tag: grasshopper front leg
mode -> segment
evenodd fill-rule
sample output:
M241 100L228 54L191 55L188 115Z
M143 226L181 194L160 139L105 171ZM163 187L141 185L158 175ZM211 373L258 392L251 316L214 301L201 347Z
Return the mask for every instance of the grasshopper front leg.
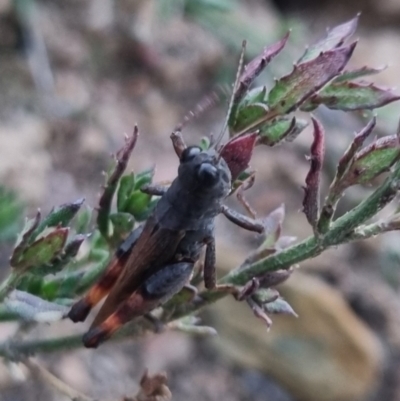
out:
M251 231L256 232L260 234L264 232L264 228L263 224L255 219L246 216L222 204L221 210L221 214L222 212L230 221L244 229Z
M84 321L93 307L105 297L111 290L124 268L126 262L139 237L143 230L143 226L140 226L131 232L131 233L123 243L119 247L100 280L91 288L87 295L82 298L76 303L72 307L67 316L74 322Z
M145 280L143 284L125 301L117 308L116 312L112 314L102 323L98 326L91 328L83 337L83 343L88 348L97 348L99 344L111 337L121 326L135 318L146 314L165 302L181 289L188 281L192 273L194 264L193 262L180 262L171 264L164 266Z
M167 183L149 184L143 185L140 189L142 192L151 195L158 196L162 196L166 193L168 189L167 185L171 184L169 183L171 182L165 182Z

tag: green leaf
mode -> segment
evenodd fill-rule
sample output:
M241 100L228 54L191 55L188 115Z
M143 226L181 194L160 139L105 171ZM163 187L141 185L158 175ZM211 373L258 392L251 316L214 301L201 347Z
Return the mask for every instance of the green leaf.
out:
M32 235L31 239L33 240L48 227L58 227L56 226L66 227L71 221L75 216L81 207L84 201L84 197L74 202L64 204L53 209L42 221L38 226Z
M33 236L34 231L36 230L40 222L41 215L39 210L33 219L29 219L27 220L23 229L17 240L12 254L10 258L10 264L12 267L16 267L21 256L21 255L27 247Z
M254 103L239 109L236 118L235 123L232 129L235 132L240 132L245 130L257 121L261 119L268 114L268 108L265 104L259 103Z
M128 213L123 213L115 213L110 215L110 219L113 225L113 239L115 242L117 244L123 240L127 235L133 229L135 221L132 215Z
M359 15L356 16L356 17L346 22L335 27L328 31L326 36L315 44L311 46L306 50L304 54L298 61L298 63L303 63L311 60L316 58L323 52L342 46L345 40L351 37L354 33L358 25Z
M126 206L126 211L135 217L135 219L140 220L140 218L146 211L148 206L151 199L151 195L147 194L144 193L139 190L135 190L130 197Z
M318 91L332 79L340 73L347 63L353 53L356 43L352 43L351 45L320 53L315 59L296 65L291 73L277 81L275 85L269 93L268 102L270 109L270 114L274 115L285 114L295 110L298 107L309 97Z
M337 78L335 78L333 82L335 83L348 81L360 78L366 76L374 75L379 73L383 71L388 67L384 66L375 68L365 66L363 67L358 69L346 71L342 72Z
M342 178L341 183L347 187L351 185L368 183L383 172L388 171L393 164L400 159L400 148L399 137L395 135L379 138L374 142L357 153L354 158L353 162Z
M210 139L207 137L202 137L200 141L199 146L203 151L208 150L210 146Z
M89 228L92 219L92 215L93 209L85 205L78 213L75 219L74 230L75 228L76 233L81 234L83 234L87 232Z
M21 269L26 269L32 267L44 265L50 263L54 258L60 254L65 244L69 230L68 228L58 228L45 236L38 239L26 248L19 259L16 268Z
M151 168L140 172L136 175L134 189L139 190L143 187L142 186L146 185L151 183L154 176L155 171L155 167L154 166Z
M78 253L81 245L87 236L79 234L74 237L65 247L63 252L58 256L52 260L51 264L35 267L34 270L35 274L43 276L49 274L55 274L63 270L66 266L70 264Z
M318 93L311 97L301 109L305 111L310 111L322 104L331 109L350 111L368 109L373 109L381 107L389 103L399 100L400 96L395 94L390 90L381 88L373 84L349 82L341 82L337 83L333 83L325 87Z
M290 315L296 317L298 317L297 313L295 312L289 303L282 298L279 297L274 301L263 305L263 309L268 313L279 314L285 314Z
M135 185L135 178L134 173L131 173L128 175L123 176L120 180L119 186L117 194L117 209L120 213L121 212L125 211L126 206L129 199L134 189Z
M260 289L255 292L252 296L257 303L262 304L272 302L276 300L279 296L279 292L275 289L269 288L265 289Z
M284 140L288 142L294 141L301 132L307 127L308 123L307 121L300 119L293 118L287 117L281 117L276 119L261 126L259 130L259 134L258 143L263 144L269 146L274 146Z

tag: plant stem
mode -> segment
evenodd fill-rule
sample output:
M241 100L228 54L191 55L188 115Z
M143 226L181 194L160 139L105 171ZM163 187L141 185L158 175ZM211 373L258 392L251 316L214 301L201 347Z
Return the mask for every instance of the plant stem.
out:
M10 340L0 344L0 356L14 360L25 358L39 352L42 353L51 353L57 351L76 349L82 347L82 333L72 335L45 339L31 340L20 342ZM116 335L112 337L109 341L117 341L128 337L133 338L143 336L145 332L147 332L151 326L148 322L142 319L132 324L128 324L121 329Z
M1 283L0 284L0 302L6 297L8 293L14 289L18 283L21 277L21 274L13 270L12 270L8 277Z

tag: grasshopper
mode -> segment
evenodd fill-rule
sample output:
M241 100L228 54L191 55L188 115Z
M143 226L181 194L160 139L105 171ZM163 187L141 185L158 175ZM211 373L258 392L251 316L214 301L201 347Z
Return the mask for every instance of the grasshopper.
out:
M260 233L264 230L262 224L223 205L223 201L231 192L231 173L227 163L215 149L203 150L196 146L183 147L175 141L174 146L180 162L177 176L168 189L158 185L149 185L143 189L146 193L161 196L153 212L143 225L135 229L119 247L99 282L80 300L73 306L68 315L73 322L85 320L91 309L108 294L106 300L83 339L85 347L96 347L108 338L123 325L132 319L146 314L167 301L187 283L200 256L202 248L206 246L204 265L204 282L207 289L216 289L214 221L218 214L223 213L229 220L243 228Z
M164 303L181 290L191 277L195 263L199 260L202 248L206 247L204 262L204 282L207 289L223 288L216 285L215 262L215 242L214 233L215 217L221 213L234 223L246 229L260 233L264 230L263 225L253 218L240 214L224 205L223 201L232 191L232 176L230 168L222 155L224 147L217 148L224 131L213 145L207 151L195 146L186 147L180 133L180 126L171 137L175 151L179 158L178 174L168 188L158 185L149 185L141 189L149 194L161 196L158 203L150 216L143 225L135 229L119 247L101 278L80 301L74 304L68 315L71 320L76 322L85 320L91 309L107 295L106 299L88 331L83 337L85 347L94 348L107 339L124 324L133 319L147 314Z

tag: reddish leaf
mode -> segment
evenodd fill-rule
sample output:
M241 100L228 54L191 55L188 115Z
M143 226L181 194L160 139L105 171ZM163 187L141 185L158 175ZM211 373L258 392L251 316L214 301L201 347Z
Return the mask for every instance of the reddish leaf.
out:
M351 45L320 53L315 59L296 65L291 73L277 81L274 87L269 93L268 102L270 109L270 115L286 114L294 110L313 94L318 91L332 79L340 73L347 63L353 52L357 42L351 43Z
M376 124L376 117L372 117L374 118L358 133L356 135L353 141L340 160L338 164L336 176L336 180L342 177L344 173L353 159L356 153L361 147L366 139L370 134L373 130Z
M231 172L232 178L233 183L242 171L243 172L248 166L251 159L257 136L257 132L253 132L248 134L232 138L222 149L220 153L222 157L228 165Z
M320 122L314 118L312 118L314 129L314 140L311 146L310 169L305 181L307 186L303 188L305 192L303 203L303 209L308 221L312 226L316 230L320 204L320 181L324 155L325 151L325 136L324 129Z
M306 50L304 54L298 61L298 63L302 63L306 62L315 58L322 52L330 50L342 46L346 39L350 38L354 33L358 25L359 15L356 16L356 17L346 22L335 27L328 31L326 36L315 44L311 46Z
M263 52L251 61L244 67L244 71L240 77L239 84L236 92L234 96L234 103L238 103L242 98L248 89L255 79L275 56L283 49L286 43L289 36L289 31L282 39L275 43L271 45L264 48Z

